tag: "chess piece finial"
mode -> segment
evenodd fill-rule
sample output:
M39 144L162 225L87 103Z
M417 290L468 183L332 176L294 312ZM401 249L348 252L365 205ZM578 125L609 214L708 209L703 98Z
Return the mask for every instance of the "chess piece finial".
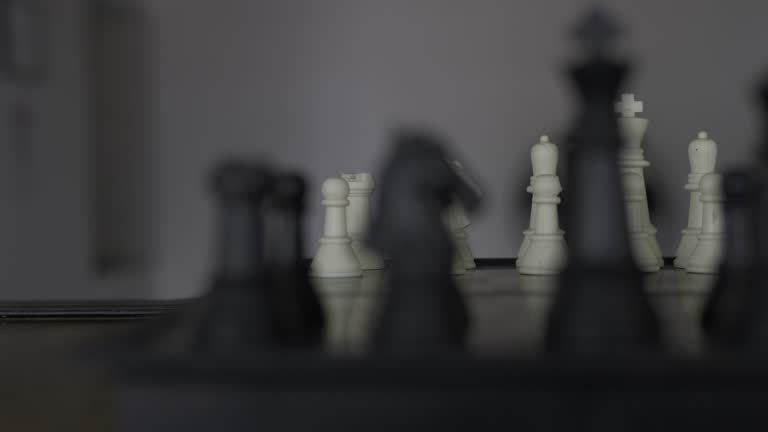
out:
M595 57L601 57L606 56L611 45L614 41L621 33L621 29L615 19L602 9L598 7L594 7L577 25L573 32L575 37L580 40L588 52Z
M684 188L690 192L690 197L687 227L681 231L682 236L675 255L674 266L680 268L686 268L690 257L694 251L698 242L698 236L701 231L702 223L702 207L700 185L703 176L715 171L717 155L717 144L706 131L701 131L697 134L697 138L688 145L688 152L690 167L690 172L688 176L688 181Z
M548 135L542 135L538 143L533 145L531 152L531 159L534 177L541 175L555 175L558 162L558 148L555 144L551 142Z
M635 100L635 95L633 94L626 93L621 95L621 99L616 103L615 108L616 112L620 114L625 118L633 118L639 113L643 113L643 102L641 101Z
M721 263L724 235L724 221L723 206L724 198L722 190L722 175L715 173L709 173L702 177L699 188L702 207L702 223L696 246L688 261L687 271L693 273L717 273Z
M320 246L311 264L311 276L316 277L341 278L346 277L358 277L362 275L359 262L351 245L352 241L347 231L346 214L346 209L349 204L348 196L350 189L348 184L343 178L329 178L322 184L322 204L325 208L324 236L319 240Z

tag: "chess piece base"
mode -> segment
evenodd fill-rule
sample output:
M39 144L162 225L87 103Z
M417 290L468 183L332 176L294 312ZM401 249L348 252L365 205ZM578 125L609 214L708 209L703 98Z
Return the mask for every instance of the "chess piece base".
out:
M312 262L310 276L317 278L331 278L360 277L362 273L359 262L351 246L351 241L347 238L323 238L319 240L320 246L315 257Z
M559 273L562 269L566 261L566 245L562 234L530 234L530 242L525 255L517 261L517 267L520 274L531 275L553 275Z
M383 258L376 253L365 246L362 241L353 239L351 245L359 261L361 270L377 270L382 269L385 267Z
M687 268L689 260L695 249L698 242L698 236L700 233L700 229L695 229L687 228L682 231L682 237L676 252L676 257L674 261L674 266L678 268L685 269Z
M652 273L660 270L657 257L654 252L650 239L645 233L636 233L631 235L630 239L631 243L633 257L638 268L641 272Z
M715 274L719 272L719 268L722 255L723 240L725 236L717 234L701 234L698 239L698 243L688 262L688 266L686 267L686 271L692 273Z

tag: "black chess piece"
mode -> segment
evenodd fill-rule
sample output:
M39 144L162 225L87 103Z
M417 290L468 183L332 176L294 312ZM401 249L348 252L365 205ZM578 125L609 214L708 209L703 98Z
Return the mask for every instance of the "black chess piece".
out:
M462 180L453 168L439 139L425 133L405 131L395 137L394 150L381 177L378 206L369 233L369 245L389 258L387 283L372 337L375 349L391 352L427 352L443 349L460 349L463 345L469 321L468 311L463 298L450 274L454 253L454 246L444 219L444 212L455 196L470 211L480 202L476 190Z
M763 194L761 185L751 170L729 172L724 177L726 240L725 255L715 284L706 304L702 318L702 326L710 341L716 349L750 349L765 345L762 349L768 349L768 317L764 318L768 299L764 292L765 275L760 267L759 250L760 227L759 220L760 201Z
M275 175L266 202L265 219L265 263L267 268L269 293L280 342L284 344L295 345L317 344L322 341L325 322L324 312L316 292L310 281L303 253L303 217L305 205L306 182L301 176L293 174Z
M763 119L763 138L758 144L756 164L745 170L731 172L724 177L723 185L726 201L726 249L724 259L715 285L702 314L702 326L714 349L768 353L768 271L768 228L764 223L768 218L768 76L755 91Z
M614 113L614 102L628 70L626 63L612 59L610 45L619 28L601 11L594 11L580 26L576 34L587 44L587 58L584 62L571 66L568 71L581 101L581 110L568 140L567 184L569 189L568 202L564 204L564 226L569 245L569 263L560 278L559 288L550 313L547 331L547 349L552 351L576 354L610 354L655 348L659 342L658 324L642 285L642 278L633 261L628 238L620 172L617 160L621 139Z
M210 289L204 301L204 310L197 326L195 342L197 349L216 352L234 352L274 345L278 334L267 288L267 275L264 264L264 229L262 207L271 182L271 174L266 166L247 162L231 161L220 164L214 172L212 184L219 211L219 221L217 262L214 270Z
M768 76L767 74L763 81L759 86L756 93L757 97L757 101L761 110L763 133L762 141L759 143L758 154L759 161L764 169L768 167Z

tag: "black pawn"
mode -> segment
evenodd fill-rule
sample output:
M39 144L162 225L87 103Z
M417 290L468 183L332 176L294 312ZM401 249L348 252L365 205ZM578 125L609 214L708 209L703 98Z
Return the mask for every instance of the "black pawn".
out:
M466 304L450 273L454 254L453 242L443 219L443 213L456 195L469 210L475 206L479 198L471 187L463 183L451 165L440 141L429 134L414 132L403 132L396 137L393 153L385 167L380 183L379 202L369 234L370 246L389 258L387 280L373 335L374 349L391 353L424 353L463 348L469 320Z
M564 203L564 226L569 244L569 263L560 278L559 288L550 313L547 331L547 348L551 351L576 354L611 354L656 348L659 341L658 324L643 288L641 273L636 268L630 251L620 171L617 161L621 138L614 112L614 102L628 69L626 65L609 57L610 38L619 31L610 19L598 11L589 16L577 33L587 43L588 57L586 62L569 67L569 75L573 81L581 101L581 110L568 141L569 146L567 168L568 203Z
M268 269L268 283L273 312L275 316L280 342L293 346L320 343L324 334L325 318L320 301L310 281L303 253L303 218L305 206L306 182L300 175L287 174L278 176L273 180L266 204L265 218L266 234L265 262Z
M702 326L714 348L719 349L755 349L768 351L768 297L765 292L765 270L761 269L759 256L760 228L759 210L762 191L759 183L751 171L730 172L723 177L723 188L726 200L725 206L726 240L725 256L716 283L706 304L702 318Z
M262 212L263 202L269 187L271 177L266 167L255 164L234 161L223 163L215 170L212 183L219 214L219 223L217 261L213 274L210 290L205 301L205 308L197 332L197 344L200 349L219 352L235 352L272 345L275 341L276 331L266 284L267 280L263 259L263 246L264 242Z

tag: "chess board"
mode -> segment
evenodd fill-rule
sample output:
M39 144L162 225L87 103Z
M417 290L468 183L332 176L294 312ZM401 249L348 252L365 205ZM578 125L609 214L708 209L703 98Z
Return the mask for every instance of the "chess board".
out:
M557 278L553 276L533 276L521 275L510 262L503 260L480 260L480 267L455 278L465 297L471 314L471 325L468 337L468 350L477 356L511 355L534 355L541 350L548 310L557 286ZM645 285L664 329L665 343L670 352L682 355L696 355L703 351L703 341L698 322L704 302L714 280L714 275L692 274L668 265L663 271L645 275ZM321 294L330 317L327 339L329 353L352 354L365 352L366 339L375 310L375 303L380 293L383 274L379 271L368 271L362 278L342 279L314 279L315 285Z
M225 425L226 430L296 430L300 429L433 430L440 428L455 430L514 428L518 430L560 430L568 425L578 430L665 430L676 427L712 430L754 420L767 420L760 393L768 389L768 370L759 359L710 354L698 326L698 315L715 276L695 275L671 268L645 276L646 286L664 331L664 351L629 357L595 358L565 358L541 352L547 312L557 283L554 277L521 276L514 268L494 261L457 278L473 317L465 353L450 352L420 358L374 355L368 350L367 339L384 275L380 272L366 272L362 278L314 280L329 317L325 352L240 353L236 356L196 354L175 350L172 338L154 336L149 344L133 338L132 345L112 352L119 389L116 397L121 430L208 430Z

